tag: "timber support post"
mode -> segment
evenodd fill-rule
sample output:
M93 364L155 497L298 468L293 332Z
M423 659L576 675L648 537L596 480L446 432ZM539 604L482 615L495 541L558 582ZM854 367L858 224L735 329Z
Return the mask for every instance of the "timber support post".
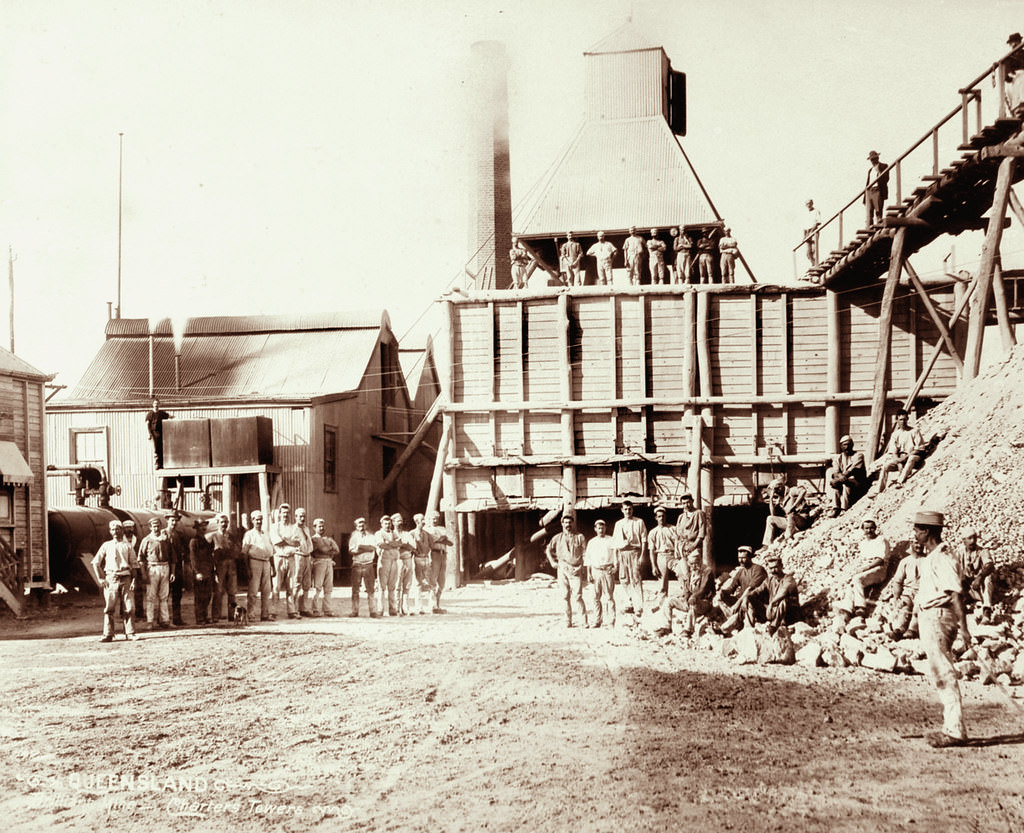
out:
M875 460L878 454L885 414L886 391L890 365L890 353L892 338L892 319L895 294L903 268L906 227L900 227L896 233L892 246L889 270L882 298L879 320L879 334L876 358L871 414L867 441L865 445L865 456L869 465Z
M964 361L964 379L969 380L975 378L979 372L985 325L996 262L998 257L1005 216L1010 196L1016 158L1008 155L1000 163L998 171L990 219L983 248L981 262L977 277L978 285L973 298L969 321L967 346Z

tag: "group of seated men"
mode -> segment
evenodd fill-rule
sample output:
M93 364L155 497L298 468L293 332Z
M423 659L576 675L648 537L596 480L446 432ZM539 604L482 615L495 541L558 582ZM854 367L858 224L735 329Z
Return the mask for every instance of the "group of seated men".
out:
M924 552L915 542L911 542L909 553L893 567L893 549L879 529L875 519L868 517L861 522L861 539L856 542L849 581L846 591L834 606L846 623L853 617L867 617L873 608L884 624L886 632L895 639L918 634L915 604ZM958 539L952 549L962 582L962 599L969 605L979 605L978 620L988 622L992 615L995 580L995 565L990 549L981 545L977 529L966 524L958 530Z
M695 507L692 497L685 494L676 524L667 523L667 510L660 506L654 509L656 525L649 531L643 521L635 516L631 501L622 502L622 516L609 536L606 521L599 519L594 523L594 536L588 540L576 527L576 519L571 515L562 516L562 531L553 537L546 548L547 559L556 572L565 607L566 627L574 627L574 619L585 627L600 627L606 621L614 627L617 614L615 591L617 584L623 585L625 600L624 613L632 615L632 624L638 624L643 612L642 569L647 562L660 588L651 613L663 612L654 634L660 636L671 634L674 613L680 614L682 635L691 636L702 622L725 633L764 621L772 633L783 624L791 624L800 615L797 581L783 570L781 558L771 553L766 558L768 569L753 563L753 549L747 545L738 548L738 567L717 583L714 569L703 558L708 525L704 513ZM582 589L588 583L593 587L593 617L589 617ZM677 577L677 587L671 592L670 573Z

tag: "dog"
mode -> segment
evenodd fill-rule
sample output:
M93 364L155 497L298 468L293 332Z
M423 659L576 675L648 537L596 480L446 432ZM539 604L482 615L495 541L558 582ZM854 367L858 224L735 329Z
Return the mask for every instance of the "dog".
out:
M238 626L243 626L248 625L249 622L247 610L244 606L236 606L234 609L233 618L234 624Z

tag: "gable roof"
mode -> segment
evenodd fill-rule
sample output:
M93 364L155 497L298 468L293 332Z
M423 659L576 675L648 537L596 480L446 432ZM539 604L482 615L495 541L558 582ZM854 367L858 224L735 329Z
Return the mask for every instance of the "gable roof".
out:
M416 404L422 392L424 399L424 403L432 403L434 399L440 392L441 385L433 354L433 339L428 336L425 347L415 347L399 346L399 359L406 382L411 400Z
M624 24L585 52L584 54L602 54L663 48L653 44L641 30L630 21Z
M26 377L43 381L49 381L54 378L54 374L45 374L34 367L10 351L0 347L0 374Z
M719 219L681 146L662 116L606 121L587 120L580 128L560 160L537 190L533 199L523 205L514 220L514 229L522 238L545 237L566 232L623 231L634 225L640 228L663 228L681 225L711 224Z
M150 338L152 334L153 394L164 401L300 400L357 390L380 340L394 340L386 311L258 316L221 316L186 319L179 324L170 320L114 319L107 323L105 341L69 397L52 404L59 406L108 403L139 403L150 401ZM179 362L180 392L176 383L175 344L180 344Z

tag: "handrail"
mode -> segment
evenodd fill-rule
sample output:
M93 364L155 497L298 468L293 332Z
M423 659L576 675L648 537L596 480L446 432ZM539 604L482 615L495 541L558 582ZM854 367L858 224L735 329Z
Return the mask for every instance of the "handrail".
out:
M959 105L931 127L927 132L884 169L881 174L868 181L863 189L825 221L807 232L792 250L794 257L794 268L798 274L796 252L811 244L818 255L814 267L821 259L820 243L823 232L834 224L838 243L837 250L844 246L844 213L856 204L864 202L869 189L889 175L895 175L895 189L896 204L903 201L903 163L928 140L932 141L931 177L939 176L939 131L958 115L962 113L962 145L971 141L969 105L973 100L976 104L975 121L977 134L982 131L982 104L983 90L980 85L996 72L999 103L999 118L1005 115L1005 99L1004 90L1005 72L1000 71L1011 57L1019 52L1024 56L1024 45L1012 50L991 65L966 86L957 90L961 97Z

